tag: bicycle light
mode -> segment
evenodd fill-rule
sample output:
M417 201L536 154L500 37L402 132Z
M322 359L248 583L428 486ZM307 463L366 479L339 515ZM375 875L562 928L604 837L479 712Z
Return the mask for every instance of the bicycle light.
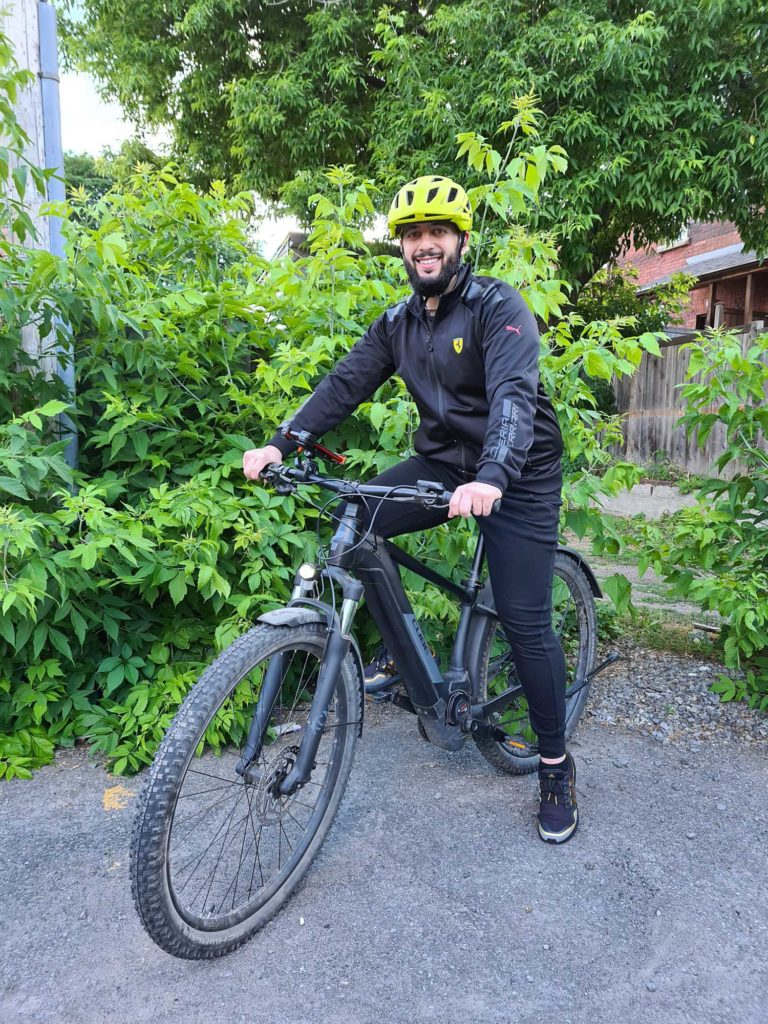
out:
M315 580L317 575L317 568L314 564L308 563L303 563L298 570L298 574L302 580L309 582Z

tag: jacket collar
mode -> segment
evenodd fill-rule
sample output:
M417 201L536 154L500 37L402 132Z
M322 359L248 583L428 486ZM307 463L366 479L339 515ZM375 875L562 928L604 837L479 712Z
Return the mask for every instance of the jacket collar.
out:
M456 286L449 292L441 295L438 310L441 319L449 311L464 297L472 279L472 272L469 263L463 263L458 273ZM423 316L425 305L425 299L420 295L414 292L407 301L407 307L412 314L418 317Z

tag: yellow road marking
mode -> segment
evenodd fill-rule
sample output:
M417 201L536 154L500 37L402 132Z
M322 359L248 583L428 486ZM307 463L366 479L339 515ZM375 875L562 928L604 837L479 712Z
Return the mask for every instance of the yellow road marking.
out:
M110 811L125 809L129 801L134 795L132 791L121 785L118 785L105 789L102 800L104 811Z

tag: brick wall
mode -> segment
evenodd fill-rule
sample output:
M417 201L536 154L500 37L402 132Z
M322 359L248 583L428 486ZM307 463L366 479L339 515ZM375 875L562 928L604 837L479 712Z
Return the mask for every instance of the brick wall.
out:
M663 252L658 252L655 246L640 250L631 247L625 255L618 260L620 266L633 266L638 273L637 286L641 287L665 275L686 270L686 259L728 246L740 243L740 236L734 224L729 222L719 222L704 224L690 222L689 227L689 242Z
M715 302L725 304L725 326L741 326L745 319L746 276L716 281ZM689 307L682 322L682 326L695 328L697 315L709 316L710 286L708 282L691 289ZM754 271L752 276L753 284L752 320L768 319L768 270Z

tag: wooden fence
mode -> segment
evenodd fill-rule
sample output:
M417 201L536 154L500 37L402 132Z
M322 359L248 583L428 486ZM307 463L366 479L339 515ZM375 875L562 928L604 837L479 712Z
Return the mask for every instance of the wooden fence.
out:
M725 450L725 426L717 423L703 448L687 440L684 428L676 425L685 408L678 385L684 383L689 361L689 352L683 348L685 343L694 340L695 334L675 336L661 344L662 356L656 357L646 353L638 370L632 377L615 382L616 399L619 411L623 416L624 445L619 453L623 458L636 463L647 463L662 453L672 464L695 474L709 474L717 457ZM750 324L750 329L739 336L745 352L756 336L765 330L763 320ZM730 477L743 468L732 462L724 471L723 476ZM768 449L765 438L762 446Z

